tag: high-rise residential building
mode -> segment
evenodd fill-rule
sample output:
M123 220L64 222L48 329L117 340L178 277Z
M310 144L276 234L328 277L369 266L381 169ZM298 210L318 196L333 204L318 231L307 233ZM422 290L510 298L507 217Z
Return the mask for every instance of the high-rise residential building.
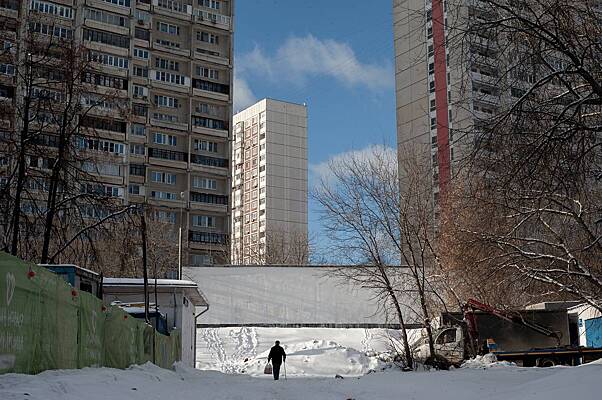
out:
M229 204L233 65L233 0L0 0L0 29L2 49L18 48L24 41L21 35L33 29L37 34L73 39L85 47L96 68L90 74L90 92L105 93L107 88L116 89L127 104L128 113L107 108L93 110L86 118L86 123L95 128L95 139L81 141L86 151L98 152L97 157L107 166L96 170L100 181L109 182L112 193L126 204L145 203L152 209L153 220L159 220L183 229L184 265L198 265L227 262L230 224ZM0 96L12 102L19 92L19 80L15 73L15 66L6 62L0 53ZM5 127L15 124L4 124L5 135L12 135ZM35 22L27 19L35 15Z
M393 0L393 13L396 74L397 134L399 152L406 146L416 146L430 156L435 197L456 172L471 140L469 133L479 129L479 120L484 121L497 110L503 94L497 85L501 60L496 59L496 43L490 42L485 33L468 42L462 34L472 18L477 18L484 12L477 0Z
M234 129L232 152L232 214L231 263L236 264L301 263L307 262L307 197L308 193L307 178L307 106L271 99L264 99L236 114L233 119Z

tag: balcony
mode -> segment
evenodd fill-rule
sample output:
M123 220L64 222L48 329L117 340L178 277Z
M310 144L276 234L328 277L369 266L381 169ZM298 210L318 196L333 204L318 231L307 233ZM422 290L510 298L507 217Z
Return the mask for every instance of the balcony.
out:
M190 230L189 233L189 241L194 243L198 243L215 244L223 245L227 243L227 236L226 234L210 232L194 231Z
M228 168L229 163L227 159L222 158L212 157L196 154L191 154L190 159L191 163L206 166L218 168Z
M154 164L170 167L187 168L188 164L188 154L184 152L153 148L148 148L148 156L153 160L148 160Z
M207 25L216 27L221 29L230 30L231 24L231 18L227 16L220 14L214 13L199 9L196 8L194 18L196 22L203 23Z
M157 13L169 16L171 17L189 20L193 12L193 9L191 5L183 4L182 2L173 0L152 0L153 10Z
M228 196L209 193L190 192L190 202L201 203L219 206L227 206L228 202Z

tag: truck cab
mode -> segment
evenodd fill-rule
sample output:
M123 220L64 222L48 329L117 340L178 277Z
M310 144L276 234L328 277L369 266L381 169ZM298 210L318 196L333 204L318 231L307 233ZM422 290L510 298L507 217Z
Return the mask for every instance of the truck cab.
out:
M443 327L433 331L434 347L436 354L446 360L450 365L460 365L464 359L465 355L465 347L464 332L462 326L453 326L451 327ZM414 352L414 358L420 362L426 362L431 356L427 337L423 336L416 346Z

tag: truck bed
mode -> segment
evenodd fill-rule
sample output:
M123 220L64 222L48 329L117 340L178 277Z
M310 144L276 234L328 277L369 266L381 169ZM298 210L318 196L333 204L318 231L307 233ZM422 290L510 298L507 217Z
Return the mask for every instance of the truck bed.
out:
M570 347L569 322L566 311L530 310L523 310L519 313L525 320L535 322L547 327L558 333L560 341L559 343L556 338L547 336L522 325L510 322L493 315L481 312L475 312L478 334L477 343L481 344L488 339L493 339L496 347L492 349L497 354L512 352L523 352L530 349L539 349L566 348ZM464 319L462 313L443 313L443 324L456 325Z

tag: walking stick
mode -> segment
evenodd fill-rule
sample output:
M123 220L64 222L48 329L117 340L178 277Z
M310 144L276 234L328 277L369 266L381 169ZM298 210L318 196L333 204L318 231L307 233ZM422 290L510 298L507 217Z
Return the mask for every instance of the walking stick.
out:
M284 359L284 374L285 380L287 380L286 367L286 362Z

